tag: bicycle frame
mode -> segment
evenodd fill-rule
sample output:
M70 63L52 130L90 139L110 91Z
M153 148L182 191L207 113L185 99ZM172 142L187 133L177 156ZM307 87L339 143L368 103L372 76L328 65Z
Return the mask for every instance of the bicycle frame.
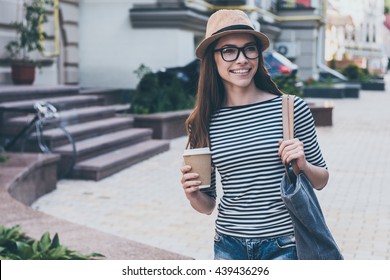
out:
M34 110L35 116L17 135L12 138L10 142L5 145L4 149L7 150L11 149L17 142L24 137L26 133L30 131L31 127L35 124L37 132L38 143L40 148L42 152L49 152L50 150L42 141L41 133L38 132L39 129L42 129L44 123L54 119L58 119L57 109L51 104L47 102L36 102L34 105ZM10 109L5 109L5 111L20 112L29 113L33 111L31 109L21 109L14 108Z

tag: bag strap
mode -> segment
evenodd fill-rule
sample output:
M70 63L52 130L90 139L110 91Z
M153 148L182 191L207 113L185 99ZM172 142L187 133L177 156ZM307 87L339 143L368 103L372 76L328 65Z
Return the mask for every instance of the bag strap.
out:
M292 95L286 94L282 96L282 111L283 131L283 140L287 140L294 139L294 95ZM295 161L291 162L291 164L294 172L297 176L299 174L299 170L298 166ZM288 175L287 168L288 170L287 165L286 168L286 172Z

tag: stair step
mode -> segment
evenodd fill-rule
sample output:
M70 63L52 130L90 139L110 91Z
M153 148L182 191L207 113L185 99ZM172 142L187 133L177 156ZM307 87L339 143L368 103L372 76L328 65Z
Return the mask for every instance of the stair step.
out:
M103 98L98 96L90 95L84 95L86 96L78 95L73 96L69 96L40 99L31 100L17 101L6 102L0 103L0 108L7 109L15 108L18 109L33 109L34 104L38 101L43 102L48 102L55 106L59 111L72 108L86 107L98 105L103 104Z
M124 148L120 149L77 163L74 168L72 178L95 180L96 181L100 180L139 162L162 152L169 150L169 141L165 140L149 140Z
M14 85L10 86L0 86L0 102L14 101L21 100L32 100L38 99L51 98L54 96L63 96L78 95L80 88L77 86L66 86L62 85L50 86L17 86Z
M93 121L65 126L66 129L70 134L75 141L78 141L102 135L103 134L117 131L132 128L133 123L134 121L133 117L113 117L109 118ZM49 143L50 147L54 148L67 143L67 138L63 131L59 128L44 130L43 139ZM35 137L35 134L32 134L32 137Z
M131 94L130 95L130 90L126 90L115 88L83 88L81 89L80 90L80 94L85 95L96 95L104 97L105 103L106 105L110 104L114 104L121 103L125 100L129 100L128 99Z
M151 129L137 128L130 128L130 129L114 132L91 138L80 141L76 141L77 157L78 162L97 155L108 152L143 141L151 139L152 131ZM65 159L72 156L72 147L70 144L62 146L53 149L53 152L60 153Z
M77 108L69 110L59 112L59 117L57 120L53 120L50 124L45 125L46 128L55 127L61 122L66 126L70 124L81 123L88 121L106 118L114 117L116 114L115 108L106 106L91 106L93 107L81 108ZM33 114L15 117L8 119L7 124L4 128L2 132L3 135L15 135L26 125L34 118Z

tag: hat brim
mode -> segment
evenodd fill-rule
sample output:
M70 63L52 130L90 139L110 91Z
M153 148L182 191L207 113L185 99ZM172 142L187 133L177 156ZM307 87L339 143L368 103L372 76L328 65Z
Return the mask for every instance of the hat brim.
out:
M201 42L196 49L195 53L196 55L199 59L203 59L206 51L209 46L216 40L224 36L232 34L250 34L255 36L261 43L261 51L265 50L269 47L270 43L268 37L264 34L260 32L253 30L228 30L211 36Z

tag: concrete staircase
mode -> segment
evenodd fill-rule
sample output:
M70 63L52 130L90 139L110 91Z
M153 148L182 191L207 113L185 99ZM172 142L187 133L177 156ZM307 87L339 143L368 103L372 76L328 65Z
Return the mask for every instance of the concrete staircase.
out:
M152 130L148 128L133 128L134 119L131 115L119 114L129 107L118 103L120 92L110 89L95 89L81 90L77 87L69 86L39 87L14 87L0 87L0 109L1 117L0 138L9 139L16 134L33 118L32 114L10 111L10 109L32 109L36 101L47 101L53 104L58 109L60 117L57 122L61 122L71 134L76 143L77 155L77 161L69 177L73 178L91 180L100 180L143 160L169 149L169 141L152 139ZM45 141L53 152L61 155L59 168L66 166L72 159L72 148L63 132L54 123L43 132ZM25 146L31 151L36 151L33 144Z

